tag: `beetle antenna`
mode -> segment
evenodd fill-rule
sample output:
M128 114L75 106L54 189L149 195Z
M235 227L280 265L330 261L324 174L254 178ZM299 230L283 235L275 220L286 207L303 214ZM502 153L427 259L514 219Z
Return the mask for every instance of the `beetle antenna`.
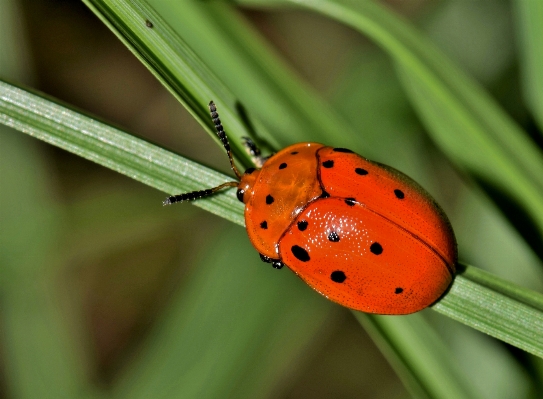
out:
M162 202L164 206L179 202L196 200L210 195L224 188L229 187L237 187L239 183L235 182L227 182L215 187L210 189L200 190L168 197L167 199Z
M241 180L241 175L234 162L229 142L220 120L217 110L216 106L213 101L210 101L208 105L211 117L213 121L217 134L223 145L228 155L231 167L238 179Z
M218 114L216 106L213 101L210 101L209 105L208 105L211 117L213 121L217 134L223 145L223 146L227 153L232 169L239 180L241 180L241 175L234 162L229 142ZM238 187L239 183L237 182L226 182L216 187L208 189L195 191L172 196L163 201L164 206L179 202L196 200L210 195L224 188L231 187Z

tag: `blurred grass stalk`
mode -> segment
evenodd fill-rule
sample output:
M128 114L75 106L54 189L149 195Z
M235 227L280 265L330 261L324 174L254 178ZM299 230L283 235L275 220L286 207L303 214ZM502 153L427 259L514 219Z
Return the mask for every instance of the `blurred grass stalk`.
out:
M522 70L521 76L523 87L523 93L526 103L530 109L538 124L541 133L543 130L543 22L543 2L537 1L515 0L513 2L516 20L517 34L517 39L519 46L521 59L520 66Z
M52 183L47 172L48 166L36 143L1 126L0 131L0 219L2 223L0 237L0 287L2 299L2 357L7 393L10 397L27 398L45 398L76 397L86 385L84 354L79 345L76 330L63 316L66 306L61 305L63 299L56 289L55 277L62 268L64 260L58 251L63 235L63 215L52 199L50 189ZM17 1L4 0L0 6L0 75L27 82L33 78L28 63L29 56L27 44L17 32L22 30L20 9Z

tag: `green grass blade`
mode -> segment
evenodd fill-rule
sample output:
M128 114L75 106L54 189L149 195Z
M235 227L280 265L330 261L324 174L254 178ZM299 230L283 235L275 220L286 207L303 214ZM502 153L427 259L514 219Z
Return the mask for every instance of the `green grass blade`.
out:
M58 103L39 96L4 82L0 81L0 122L30 135L116 171L164 192L171 194L209 188L233 179L154 145ZM193 203L193 204L243 226L243 207L230 190ZM163 200L161 196L157 195L157 201Z
M539 1L521 0L517 0L513 2L514 4L516 13L516 29L520 52L520 63L522 75L523 94L526 101L539 125L540 130L543 130L543 3Z
M515 285L474 267L468 266L465 271L458 275L451 289L445 297L432 308L437 311L476 329L540 357L543 357L543 295Z
M401 317L370 315L357 312L353 312L358 320L368 332L409 390L413 397L420 398L441 398L445 399L464 398L476 398L480 397L465 375L458 368L452 355L441 339L420 313Z
M85 4L104 22L127 47L184 106L209 133L217 141L207 107L210 99L216 102L224 126L228 126L228 133L233 152L246 167L251 166L249 157L242 146L241 137L250 135L247 125L237 110L238 101L236 97L209 69L191 49L151 7L143 0L122 1L118 0L84 0Z
M324 102L318 93L297 76L276 54L272 47L262 38L260 33L231 5L223 2L210 2L190 1L166 2L158 0L150 0L149 2L205 63L230 89L236 93L251 115L256 115L266 128L267 132L258 127L257 134L273 145L278 142L281 147L300 141L318 141L329 144L335 132L342 132L333 145L362 148L366 145L361 136L348 124L334 112L334 109Z

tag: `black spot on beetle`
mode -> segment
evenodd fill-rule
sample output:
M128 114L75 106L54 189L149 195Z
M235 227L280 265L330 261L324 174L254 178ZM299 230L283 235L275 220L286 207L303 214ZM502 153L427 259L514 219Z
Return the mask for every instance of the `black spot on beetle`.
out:
M291 155L295 155L299 153L296 151L293 152L291 152Z
M332 242L338 242L340 239L339 235L335 232L331 232L328 236L328 239Z
M353 153L353 151L345 148L334 148L333 151L336 152L349 153Z
M381 245L377 242L373 242L375 243L371 244L370 249L371 252L376 255L380 255L383 251L383 249Z
M285 169L287 167L287 163L282 163L279 165L279 169Z
M270 195L268 194L266 197L266 204L270 205L271 204L274 202L274 198Z
M249 175L253 173L256 169L252 167L249 168L245 170L245 174L248 174Z
M356 199L351 197L345 199L345 203L350 206L354 206L356 202Z
M358 175L367 175L368 173L368 171L362 168L356 168L355 171Z
M403 288L399 287L395 289L395 294L399 294L403 292Z
M260 223L260 227L263 229L267 229L268 228L267 221L264 221Z
M346 280L346 276L344 272L342 271L333 271L330 276L331 280L337 283L342 283Z
M405 195L404 194L401 190L397 189L395 189L394 192L395 196L399 199L404 199Z
M298 230L303 231L307 229L308 223L306 220L302 220L297 223Z
M238 189L236 195L237 195L237 199L241 202L243 202L244 192L244 190L242 189Z
M303 262L306 262L310 260L310 257L307 251L303 248L297 245L291 246L291 250L294 256L299 260Z
M328 168L332 168L334 165L334 161L332 160L328 160L324 162L323 163L323 167Z

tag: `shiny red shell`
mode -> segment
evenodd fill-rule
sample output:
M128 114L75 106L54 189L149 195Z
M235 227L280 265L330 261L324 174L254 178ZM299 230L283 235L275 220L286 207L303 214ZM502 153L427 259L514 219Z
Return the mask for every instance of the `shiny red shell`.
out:
M299 143L286 148L268 159L261 170L249 170L243 175L239 188L245 207L245 220L247 232L254 247L265 257L282 262L310 286L329 299L344 306L364 312L383 314L409 314L423 309L438 300L453 281L457 256L455 237L447 217L427 192L411 179L395 169L366 159L346 149L329 147L315 143Z

